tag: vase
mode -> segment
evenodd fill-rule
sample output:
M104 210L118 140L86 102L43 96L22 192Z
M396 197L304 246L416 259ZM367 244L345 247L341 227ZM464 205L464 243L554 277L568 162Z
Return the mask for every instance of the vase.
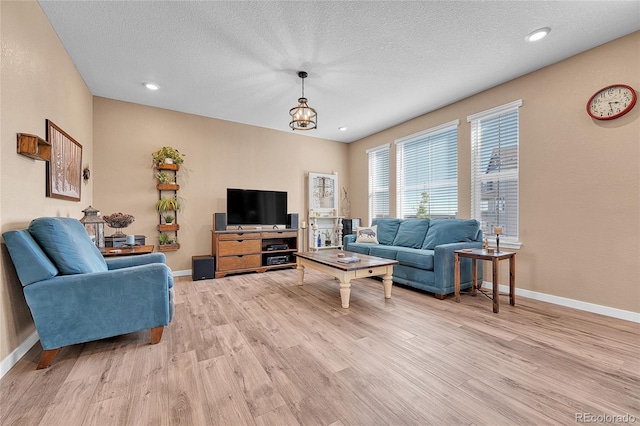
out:
M127 236L122 232L122 228L115 228L115 232L111 237L121 238L125 238Z

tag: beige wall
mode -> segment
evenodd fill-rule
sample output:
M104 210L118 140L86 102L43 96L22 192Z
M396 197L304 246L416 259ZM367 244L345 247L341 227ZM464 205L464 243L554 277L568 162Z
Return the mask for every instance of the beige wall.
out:
M350 174L353 215L368 221L367 192L367 149L391 142L391 216L395 216L395 139L459 118L459 216L465 218L470 216L470 127L466 116L519 99L524 100L520 112L520 234L523 245L518 254L517 287L553 295L640 313L640 104L625 116L609 122L592 120L585 112L586 101L600 88L620 82L640 90L640 31L614 41L361 140L349 146Z
M49 198L45 197L45 162L34 160L16 153L16 134L21 132L36 134L45 139L46 133L45 119L50 119L83 145L83 164L91 164L93 146L92 111L92 96L57 37L37 2L13 2L1 1L0 5L2 50L2 67L0 81L0 185L0 232L26 227L33 218L41 216L64 216L82 218L82 209L92 203L92 183L82 185L80 203ZM14 270L3 243L0 252L0 360L4 359L35 330Z
M166 253L168 263L174 271L190 270L192 256L211 254L211 229L213 212L226 212L226 191L227 187L287 191L289 212L303 214L305 209L305 175L309 172L338 173L341 185L346 185L348 146L342 143L309 137L297 132L283 132L97 97L94 101L95 179L95 206L104 214L119 212L132 214L137 219L125 232L147 235L147 243L157 244L158 213L153 209L158 198L151 153L168 144L185 154L185 161L178 173L179 195L184 201L184 210L178 214L180 251Z

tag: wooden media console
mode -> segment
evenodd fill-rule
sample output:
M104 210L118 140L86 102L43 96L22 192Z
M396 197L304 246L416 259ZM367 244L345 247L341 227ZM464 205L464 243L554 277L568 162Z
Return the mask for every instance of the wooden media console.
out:
M230 274L248 272L264 272L271 269L292 268L296 268L296 261L294 253L298 251L298 229L285 228L279 229L216 230L216 215L213 214L212 254L215 258L215 278L220 278Z

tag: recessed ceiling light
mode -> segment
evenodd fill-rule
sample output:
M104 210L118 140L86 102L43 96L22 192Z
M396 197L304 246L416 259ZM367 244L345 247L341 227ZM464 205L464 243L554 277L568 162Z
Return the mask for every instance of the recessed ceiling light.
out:
M526 36L525 40L532 42L538 41L542 39L548 35L551 30L549 27L545 27L536 30L530 33Z
M337 129L340 131L346 131L348 128L349 127L343 126L342 126Z
M158 90L160 88L157 84L149 82L147 82L143 84L147 89L152 90Z

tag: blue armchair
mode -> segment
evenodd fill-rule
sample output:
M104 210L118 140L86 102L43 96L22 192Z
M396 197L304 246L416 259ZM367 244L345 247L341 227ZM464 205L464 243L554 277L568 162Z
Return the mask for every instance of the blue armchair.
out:
M162 253L104 259L78 220L70 218L40 218L32 221L27 229L5 232L3 237L20 281L44 351L38 365L38 369L48 367L63 346L91 341L151 328L151 343L156 345L161 339L164 328L172 319L174 311L172 274Z

